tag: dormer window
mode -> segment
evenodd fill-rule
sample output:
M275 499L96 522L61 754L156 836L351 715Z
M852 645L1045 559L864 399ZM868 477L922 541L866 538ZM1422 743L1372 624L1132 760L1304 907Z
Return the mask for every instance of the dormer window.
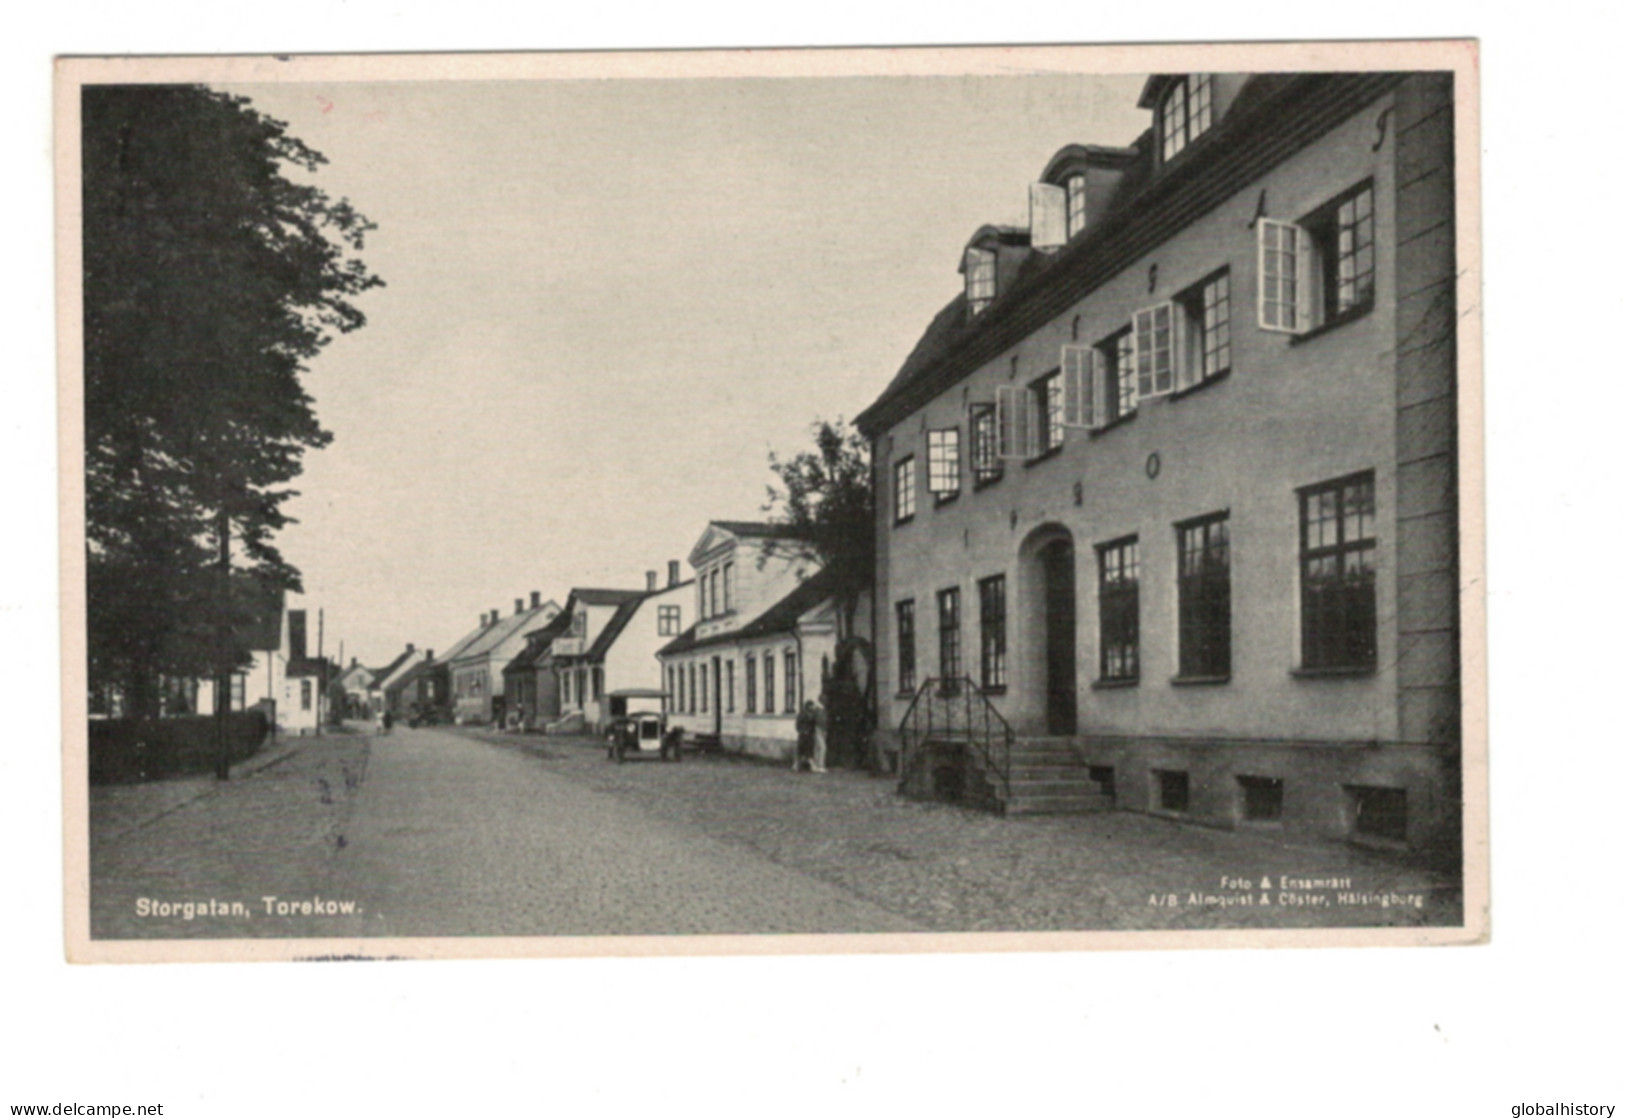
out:
M996 287L996 257L993 251L976 248L968 248L965 255L964 266L966 298L970 315L976 315L986 308L994 298Z
M1085 179L1082 174L1074 174L1065 181L1067 221L1067 235L1069 239L1082 231L1086 223L1086 210Z
M1162 159L1165 164L1212 127L1213 118L1212 76L1208 74L1183 75L1172 81L1164 94L1159 114Z

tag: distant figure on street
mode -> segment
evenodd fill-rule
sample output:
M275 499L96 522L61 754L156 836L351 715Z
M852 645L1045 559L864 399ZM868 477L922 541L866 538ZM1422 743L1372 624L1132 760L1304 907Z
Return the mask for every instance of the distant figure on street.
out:
M816 701L808 701L812 709L814 728L814 745L811 771L815 773L825 773L827 754L827 716L823 703Z
M386 708L381 713L380 717L382 728L382 732L386 735L390 733L393 725L393 715L391 711Z
M816 703L809 698L798 713L795 722L797 736L795 752L792 759L792 772L799 772L804 768L813 769L817 737L817 720Z

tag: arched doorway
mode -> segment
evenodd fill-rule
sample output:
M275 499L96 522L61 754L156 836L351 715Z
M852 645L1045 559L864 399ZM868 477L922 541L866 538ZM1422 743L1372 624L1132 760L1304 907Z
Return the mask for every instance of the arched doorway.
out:
M1076 552L1071 532L1060 524L1046 524L1034 530L1021 546L1022 610L1021 640L1025 646L1019 659L1033 683L1026 709L1030 719L1050 735L1070 735L1078 732L1077 659Z
M1069 735L1077 730L1075 556L1070 538L1055 540L1041 548L1039 559L1042 572L1045 609L1044 628L1045 658L1046 728L1049 734Z

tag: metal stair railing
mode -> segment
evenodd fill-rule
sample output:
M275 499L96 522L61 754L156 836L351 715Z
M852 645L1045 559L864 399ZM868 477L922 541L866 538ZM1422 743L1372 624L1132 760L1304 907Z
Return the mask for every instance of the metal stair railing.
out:
M928 741L962 741L975 750L988 774L1002 795L1002 803L1008 805L1010 797L1011 756L1014 738L1012 729L974 680L964 676L928 678L917 690L899 726L901 749L899 769L900 789L905 787L923 752L922 747Z

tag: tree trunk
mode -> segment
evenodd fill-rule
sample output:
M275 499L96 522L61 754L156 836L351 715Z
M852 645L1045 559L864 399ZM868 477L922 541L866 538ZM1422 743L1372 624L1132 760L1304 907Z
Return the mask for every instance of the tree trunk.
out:
M215 634L216 656L214 741L215 747L215 777L223 781L229 779L229 761L227 729L231 700L231 670L232 666L229 598L230 580L230 515L223 509L216 516L219 583L216 600Z

